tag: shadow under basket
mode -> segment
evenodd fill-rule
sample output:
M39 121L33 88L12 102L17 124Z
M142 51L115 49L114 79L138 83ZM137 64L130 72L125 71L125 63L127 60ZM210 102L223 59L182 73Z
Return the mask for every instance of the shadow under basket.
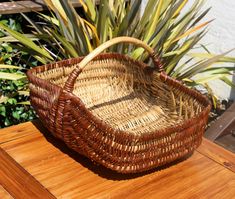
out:
M74 58L34 68L27 72L30 83L30 93L31 103L42 122L54 136L64 141L69 147L99 164L121 173L134 173L148 170L169 163L190 153L200 145L207 121L211 106L209 100L198 92L188 88L168 76L163 72L159 61L153 50L137 39L126 37L119 37L104 43L84 58ZM134 60L124 55L113 53L100 54L103 50L112 45L120 42L133 43L146 49L150 54L157 68L152 69L142 62Z

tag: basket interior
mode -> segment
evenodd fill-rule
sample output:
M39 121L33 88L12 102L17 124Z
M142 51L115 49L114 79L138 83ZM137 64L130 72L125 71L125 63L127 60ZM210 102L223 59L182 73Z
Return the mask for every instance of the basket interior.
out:
M122 59L112 58L108 58L97 59L94 61L90 62L78 77L74 89L73 94L79 97L91 112L98 117L114 128L127 131L132 133L139 134L145 133L164 128L170 127L183 122L184 120L193 117L205 107L194 98L175 87L168 85L160 79L159 74L156 72L150 73L143 69L144 64L132 60L124 57ZM63 87L68 76L77 64L76 65L59 67L35 74L40 78L45 79L56 85Z

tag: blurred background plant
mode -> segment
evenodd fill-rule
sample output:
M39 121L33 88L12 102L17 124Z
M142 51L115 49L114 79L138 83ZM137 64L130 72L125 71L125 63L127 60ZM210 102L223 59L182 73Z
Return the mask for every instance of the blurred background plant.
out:
M26 52L20 51L16 48L10 44L6 42L2 42L0 45L0 107L0 128L11 125L26 121L31 120L36 117L33 111L30 107L28 100L29 93L27 90L28 84L27 80L25 76L25 72L30 64L35 66L38 62L35 60L30 60L30 56ZM9 16L0 16L0 22L12 30L22 33L21 24L22 20L21 16L16 17L7 15ZM0 30L0 39L3 38L7 41L7 38L4 33Z
M221 55L215 55L210 52L207 47L200 43L201 38L208 32L208 25L212 21L202 21L211 8L203 9L204 0L195 1L193 5L187 6L188 0L148 0L145 8L142 14L140 14L141 6L141 0L130 1L122 0L101 0L97 7L94 0L79 0L83 9L78 12L72 7L70 1L58 0L44 0L50 11L49 13L37 13L38 20L33 20L23 13L22 16L29 24L30 34L23 33L19 25L15 25L16 28L3 21L0 22L0 27L5 35L0 40L1 45L9 46L15 51L20 53L16 55L19 61L24 56L29 56L30 61L23 65L20 61L16 63L4 61L5 64L21 66L21 68L5 68L0 78L7 82L22 82L23 88L19 86L14 87L14 91L20 95L18 91L27 90L27 82L24 74L25 70L20 69L74 57L85 56L102 43L114 37L125 35L141 39L150 45L158 54L161 57L166 73L174 78L183 81L187 86L196 88L204 91L211 99L216 109L218 103L218 99L209 86L208 82L212 80L217 80L225 82L228 86L234 86L228 77L235 70L234 66L228 67L224 67L223 63L235 63L235 58L226 56L230 51L226 52ZM147 56L142 49L134 46L124 45L119 45L109 50L127 54L138 60L148 61ZM10 75L17 75L14 79L6 78Z

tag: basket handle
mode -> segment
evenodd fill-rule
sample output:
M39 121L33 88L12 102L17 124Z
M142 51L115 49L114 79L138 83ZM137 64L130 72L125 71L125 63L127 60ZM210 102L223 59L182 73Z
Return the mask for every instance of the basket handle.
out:
M163 66L160 61L160 58L155 54L154 50L141 40L135 38L124 36L122 37L117 37L110 40L102 44L85 57L73 71L72 71L64 85L64 90L68 92L72 92L76 80L78 76L90 61L92 60L102 52L106 49L113 45L120 43L131 43L141 47L145 49L150 55L150 56L152 59L156 68L161 72L163 71Z

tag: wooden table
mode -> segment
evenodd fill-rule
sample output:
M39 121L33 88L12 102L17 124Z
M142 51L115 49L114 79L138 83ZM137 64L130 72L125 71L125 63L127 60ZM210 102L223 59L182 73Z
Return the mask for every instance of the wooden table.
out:
M52 137L42 126L38 121L33 123L30 122L3 129L0 132L0 198L44 198L61 198L65 199L69 198L119 198L132 198L136 199L141 198L167 198L194 199L198 198L221 199L226 198L230 199L235 198L235 155L205 139L199 149L184 161L179 161L165 167L159 168L147 173L135 175L121 175L99 166L95 165L87 159L71 151L60 141Z

